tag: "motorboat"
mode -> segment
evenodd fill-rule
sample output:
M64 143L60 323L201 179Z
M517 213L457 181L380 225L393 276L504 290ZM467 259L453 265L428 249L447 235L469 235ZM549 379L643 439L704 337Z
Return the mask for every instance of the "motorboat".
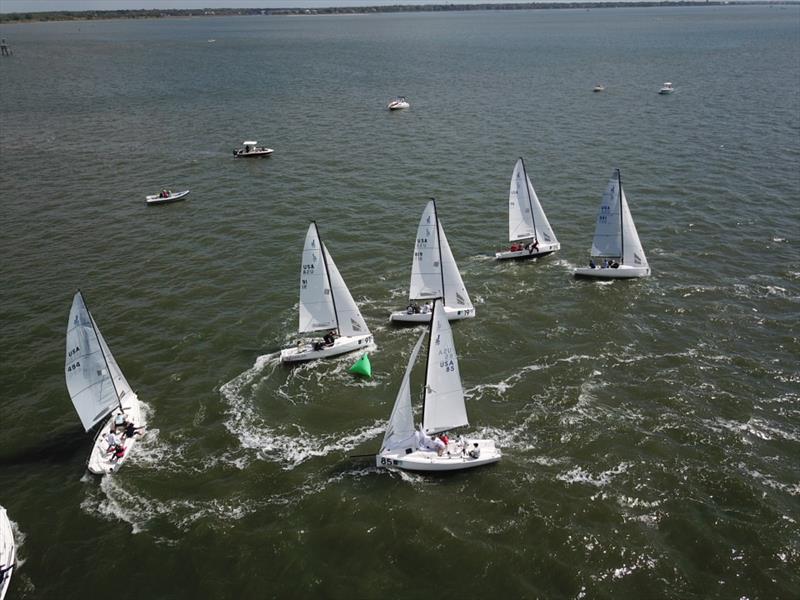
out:
M659 94L664 95L670 94L674 92L673 84L670 82L665 82L659 91Z
M13 530L5 508L0 505L0 600L4 598L9 587L13 571L16 564L16 548Z
M602 92L605 90L605 86L602 84L596 84L593 89L593 92Z
M258 146L258 141L244 141L241 148L233 150L233 157L266 157L271 155L275 151L271 148L268 148L264 146Z
M159 194L146 196L146 201L147 205L164 204L180 201L186 198L191 190L187 190L176 192L167 189L163 189Z
M388 110L393 111L395 110L406 109L410 107L410 104L407 100L405 96L398 96L389 102L387 106Z

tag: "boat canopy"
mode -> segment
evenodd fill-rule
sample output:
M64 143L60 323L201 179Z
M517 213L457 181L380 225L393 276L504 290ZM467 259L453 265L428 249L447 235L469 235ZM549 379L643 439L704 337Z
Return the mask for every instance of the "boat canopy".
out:
M244 141L243 144L245 146L255 146L257 145L257 141Z

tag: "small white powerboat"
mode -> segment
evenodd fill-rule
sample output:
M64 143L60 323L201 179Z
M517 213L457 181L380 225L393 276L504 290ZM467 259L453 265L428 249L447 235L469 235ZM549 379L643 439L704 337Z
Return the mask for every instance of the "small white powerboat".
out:
M275 151L271 148L257 145L257 141L243 141L243 148L235 149L233 151L233 157L266 157L271 155Z
M389 102L387 106L388 110L392 111L397 110L406 109L410 107L410 104L404 96L399 96Z
M164 189L159 194L146 196L146 202L148 205L155 204L165 204L179 201L184 199L190 192L190 190L186 190L178 192L173 192L170 190Z
M660 89L658 93L662 95L672 94L674 90L673 85L671 82L665 82L661 88Z
M593 89L593 92L602 92L605 90L605 86L602 84L596 84Z

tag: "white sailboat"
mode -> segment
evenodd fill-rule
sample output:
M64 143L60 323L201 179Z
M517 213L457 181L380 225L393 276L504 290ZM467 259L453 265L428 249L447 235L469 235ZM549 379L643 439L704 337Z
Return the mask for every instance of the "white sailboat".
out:
M16 559L16 549L12 527L5 508L0 505L0 600L4 598L9 586Z
M430 436L468 425L468 421L460 373L451 328L441 301L435 301L429 337L426 376L423 398L423 421L419 431L415 431L411 401L410 375L426 333L420 336L411 354L387 427L380 452L376 457L376 466L414 471L451 471L471 468L499 461L502 455L493 440L463 438L440 445L438 450Z
M321 340L299 340L296 345L281 351L281 362L297 362L333 356L364 348L373 341L372 335L333 260L320 238L316 223L312 222L308 229L302 254L300 277L299 334L328 330L328 334Z
M464 285L436 209L435 200L431 199L425 207L418 227L413 256L409 293L410 303L406 310L392 312L389 321L402 322L430 322L432 311L430 302L438 298L443 299L445 313L449 320L471 318L475 316L475 310ZM417 304L418 300L424 303L420 308Z
M636 278L649 276L651 272L629 209L626 197L621 183L620 170L616 168L602 197L598 214L596 227L591 252L590 266L576 269L574 273L575 277L587 277L607 279L617 279Z
M560 249L560 245L544 212L526 170L523 159L519 158L513 170L510 186L509 197L509 241L512 247L496 253L495 257L499 260L508 259L521 259L532 258L547 255Z
M123 419L139 428L144 425L138 398L129 385L87 307L82 294L79 289L74 296L67 327L65 369L66 384L71 398L82 424L87 432L102 423L97 432L88 462L88 469L94 474L108 474L118 470L128 457L136 440L135 436L122 440L125 436L119 424ZM111 430L118 434L125 452L114 452L105 438Z

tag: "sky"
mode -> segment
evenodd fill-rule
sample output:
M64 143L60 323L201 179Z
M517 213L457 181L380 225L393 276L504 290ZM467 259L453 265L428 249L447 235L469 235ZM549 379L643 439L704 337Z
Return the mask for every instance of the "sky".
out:
M535 1L533 0L0 0L0 12L28 12L139 9L153 9L174 8L178 9L195 8L282 8L295 7L304 8L342 6L365 6L407 4L484 4Z

